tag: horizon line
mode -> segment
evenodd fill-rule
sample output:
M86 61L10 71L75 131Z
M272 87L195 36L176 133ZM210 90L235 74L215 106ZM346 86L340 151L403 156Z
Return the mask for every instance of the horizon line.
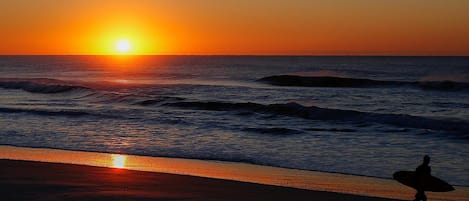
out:
M121 57L130 56L237 56L268 57L469 57L469 54L457 54L453 55L447 54L414 54L416 55L410 54L0 54L0 56L123 56Z

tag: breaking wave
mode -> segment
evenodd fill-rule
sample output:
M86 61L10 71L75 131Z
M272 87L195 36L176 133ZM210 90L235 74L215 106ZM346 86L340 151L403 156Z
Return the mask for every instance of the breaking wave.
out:
M364 123L368 122L392 125L394 126L421 129L437 130L464 134L469 128L469 122L449 120L435 119L404 114L388 114L364 112L359 111L323 108L313 106L307 107L293 102L284 104L273 104L265 105L251 102L243 103L211 102L177 102L164 104L164 105L168 106L203 110L222 111L234 111L242 113L250 112L253 113L261 113L275 115L281 115L306 119L330 121L345 121L359 123ZM257 132L271 132L272 130L267 131L261 130ZM353 130L346 130L343 132L353 132ZM272 129L275 132L279 129Z

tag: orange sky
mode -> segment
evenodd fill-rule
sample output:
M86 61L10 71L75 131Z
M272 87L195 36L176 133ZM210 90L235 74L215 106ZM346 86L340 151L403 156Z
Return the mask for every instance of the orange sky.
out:
M136 54L274 54L333 55L469 55L469 1L462 0L260 0L96 0L4 0L0 2L0 54L115 54L115 44L118 40L127 39L132 43L131 53Z

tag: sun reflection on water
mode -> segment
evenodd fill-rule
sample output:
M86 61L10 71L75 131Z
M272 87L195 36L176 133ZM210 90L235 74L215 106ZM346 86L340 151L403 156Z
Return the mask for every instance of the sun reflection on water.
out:
M124 168L125 166L126 159L127 157L123 155L117 154L113 154L111 155L112 157L112 167L117 168Z

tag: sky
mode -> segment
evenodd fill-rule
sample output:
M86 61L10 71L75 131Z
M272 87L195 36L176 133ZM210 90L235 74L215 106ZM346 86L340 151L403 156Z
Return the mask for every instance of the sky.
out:
M91 0L0 0L0 54L120 54L116 47L118 41L127 40L131 47L125 53L137 54L254 55L469 55L469 1L464 0L278 0Z

